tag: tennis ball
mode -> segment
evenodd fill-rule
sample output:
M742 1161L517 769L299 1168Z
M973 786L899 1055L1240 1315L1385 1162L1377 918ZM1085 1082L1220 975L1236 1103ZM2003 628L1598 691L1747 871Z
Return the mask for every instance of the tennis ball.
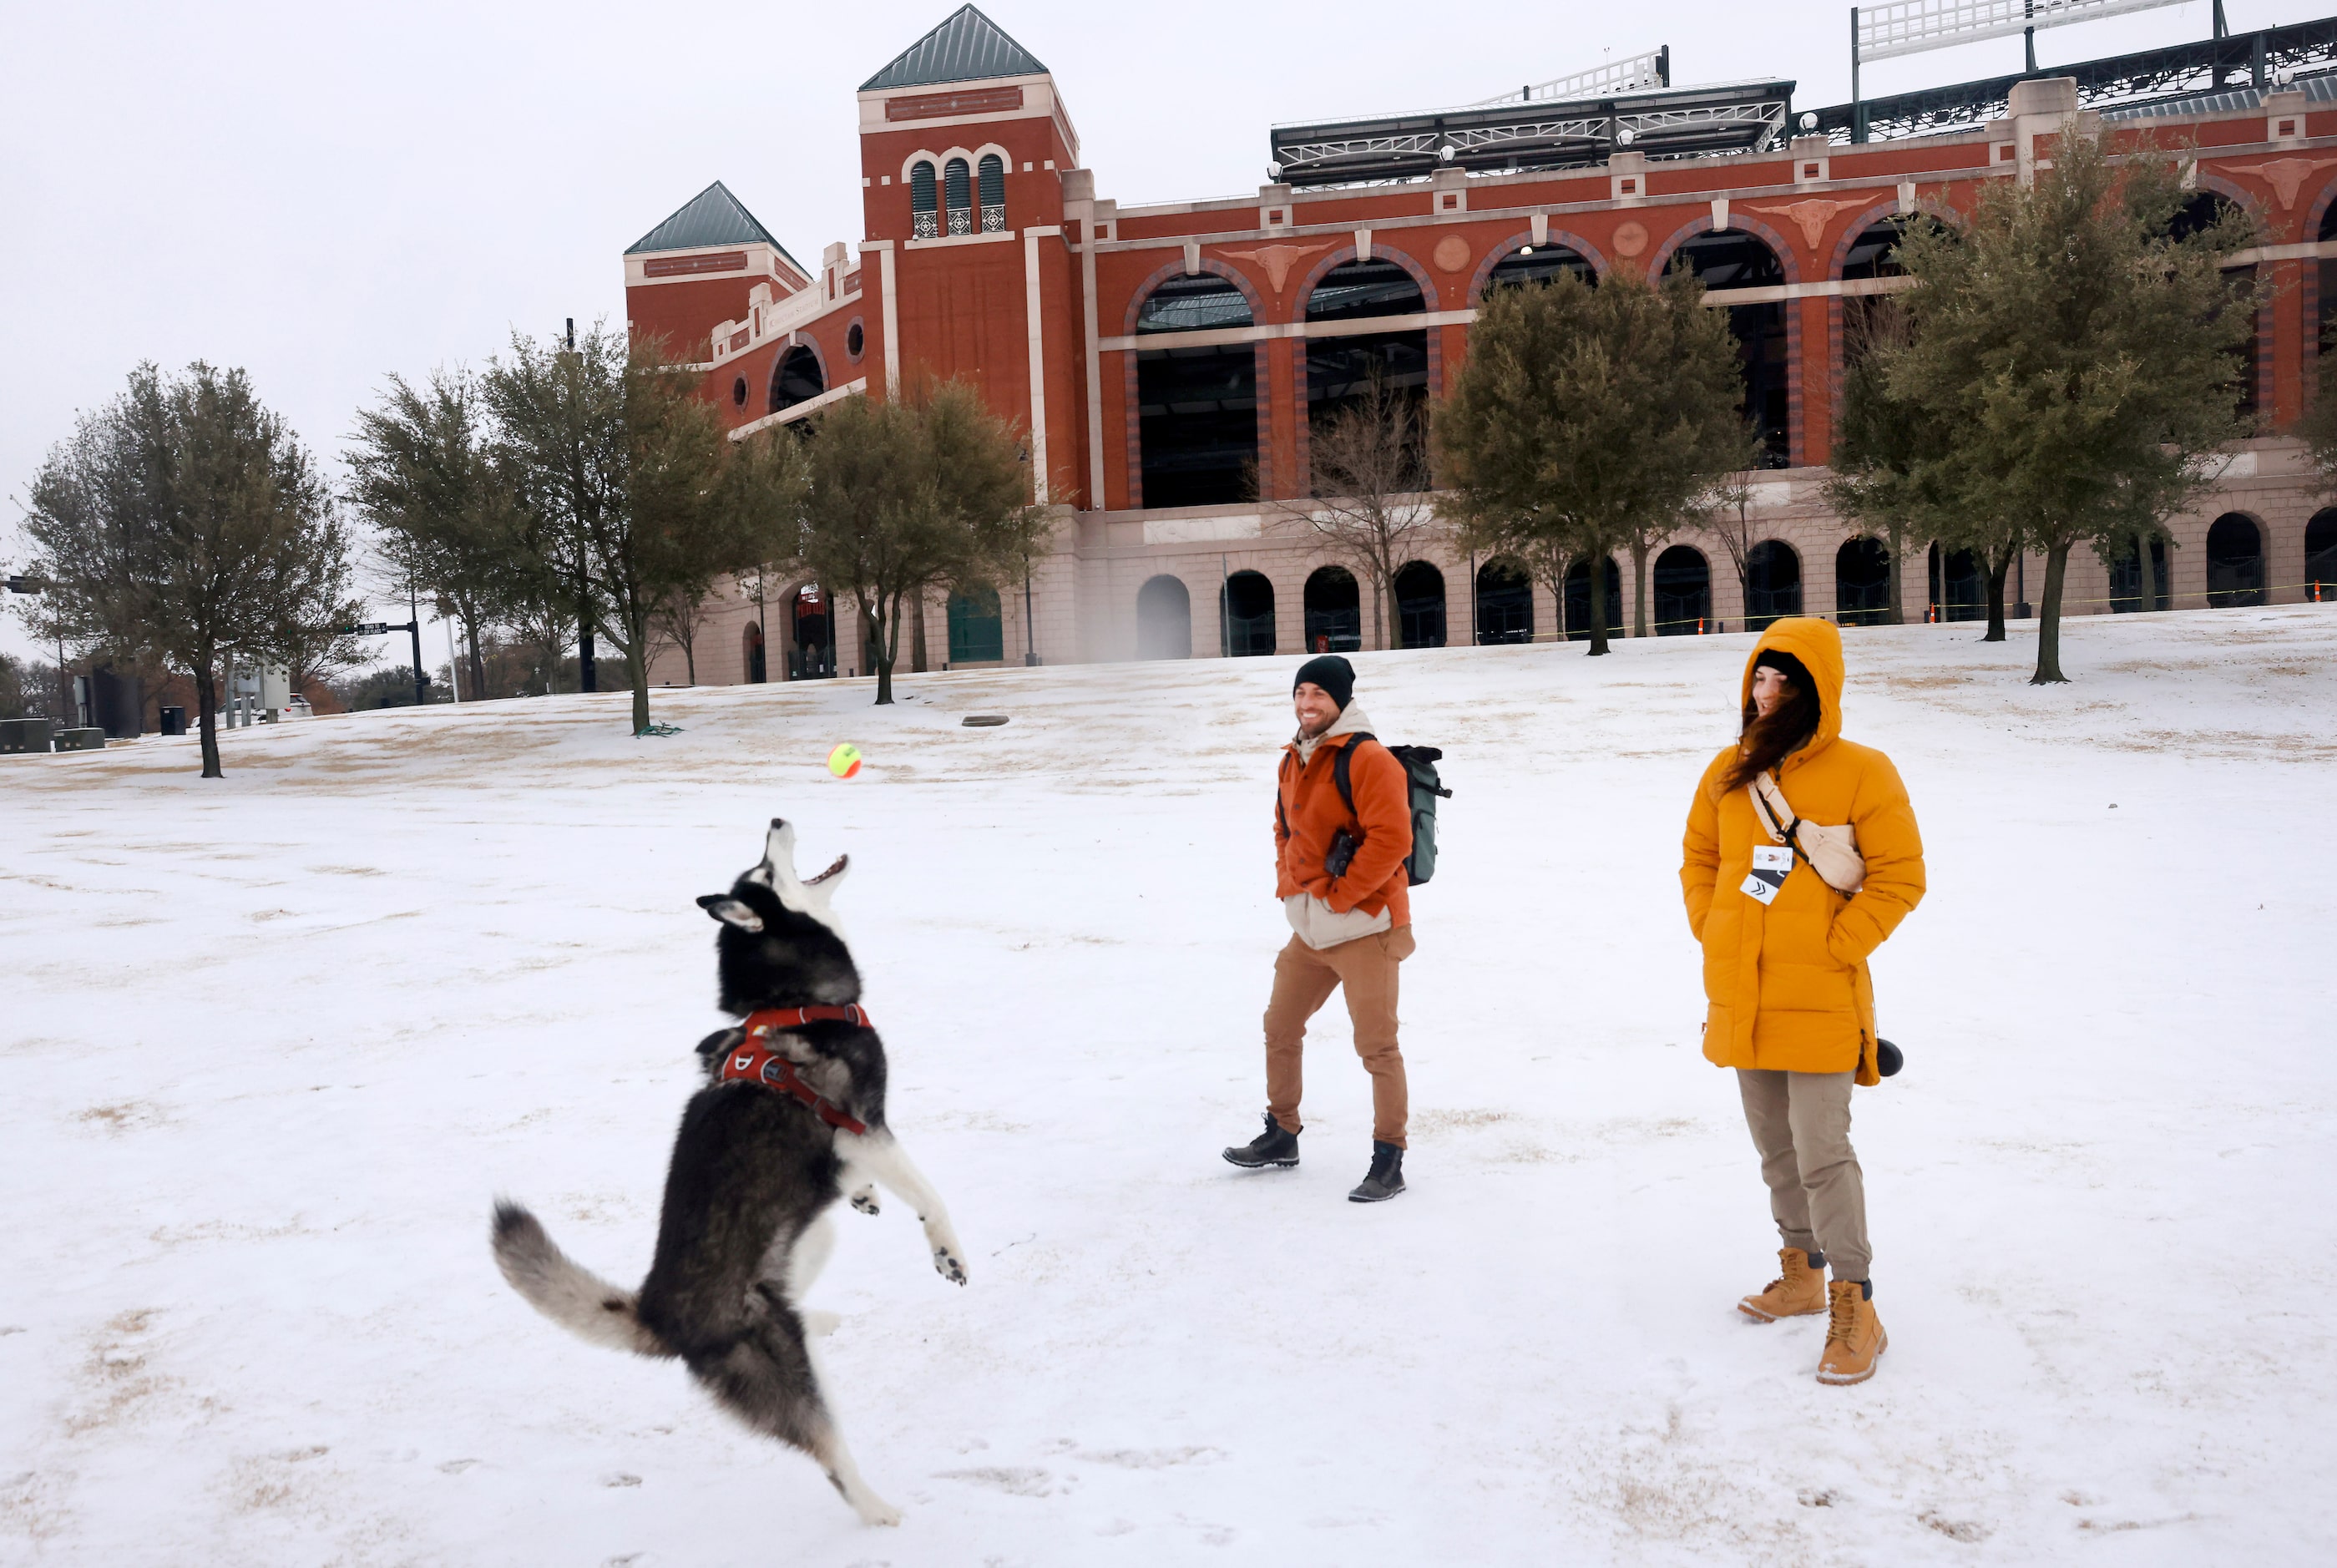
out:
M862 754L857 747L848 742L836 745L827 758L827 767L832 774L840 779L849 779L856 775L862 765Z

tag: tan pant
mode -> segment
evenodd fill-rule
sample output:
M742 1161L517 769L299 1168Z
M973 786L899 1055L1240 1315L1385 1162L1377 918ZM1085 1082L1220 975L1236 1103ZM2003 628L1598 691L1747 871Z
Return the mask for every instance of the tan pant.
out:
M1325 1004L1334 989L1344 988L1357 1053L1373 1079L1374 1140L1404 1148L1408 1105L1405 1073L1398 1044L1398 965L1416 950L1410 926L1315 950L1294 936L1276 959L1274 987L1264 1021L1269 1109L1281 1127L1295 1134L1302 1131L1298 1112L1302 1090L1302 1054L1306 1022Z
M1871 1262L1861 1169L1849 1139L1853 1073L1816 1073L1738 1069L1741 1098L1771 1197L1771 1208L1784 1245L1824 1253L1836 1279L1867 1279Z

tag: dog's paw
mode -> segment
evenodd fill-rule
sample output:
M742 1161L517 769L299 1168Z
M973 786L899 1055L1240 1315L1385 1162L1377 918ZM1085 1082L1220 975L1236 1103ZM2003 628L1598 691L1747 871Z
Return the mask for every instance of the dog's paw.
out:
M857 1511L864 1524L873 1526L898 1526L902 1521L902 1514L898 1509L880 1499L872 1497L858 1506Z
M849 1196L849 1202L854 1209L865 1214L875 1215L879 1212L880 1207L874 1185L870 1184L862 1186Z
M963 1286L968 1282L968 1272L957 1244L953 1240L934 1243L934 1255L936 1269L944 1278L953 1283Z

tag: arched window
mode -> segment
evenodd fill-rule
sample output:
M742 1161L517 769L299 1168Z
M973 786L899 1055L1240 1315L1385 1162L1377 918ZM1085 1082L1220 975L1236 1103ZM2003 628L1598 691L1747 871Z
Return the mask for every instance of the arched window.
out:
M1476 579L1476 641L1481 645L1530 642L1533 640L1533 601L1531 579L1520 564L1510 557L1497 557L1479 568Z
M1840 276L1846 280L1901 276L1904 273L1896 254L1902 233L1902 218L1889 218L1861 231L1845 258Z
M1414 561L1403 566L1394 576L1393 586L1399 625L1399 646L1404 648L1431 648L1446 646L1446 609L1444 580L1440 570L1429 563Z
M749 621L742 630L742 666L746 683L766 683L768 678L764 633L760 623Z
M1589 640L1592 633L1591 591L1589 563L1578 560L1568 571L1564 599L1564 632L1568 641ZM1612 556L1605 558L1608 632L1610 637L1621 634L1625 625L1619 570Z
M2332 342L2332 331L2337 329L2337 256L2323 256L2318 262L2318 320L2306 324L2313 335L2313 348L2317 354L2337 353L2337 342ZM2337 240L2337 201L2332 201L2322 220L2316 238L2322 245Z
M2257 606L2266 603L2262 534L2256 522L2245 514L2234 513L2219 516L2209 528L2206 543L2207 599L2212 607Z
M978 167L978 192L981 208L981 231L987 233L1004 232L1005 227L1004 163L996 153L982 156Z
M1415 413L1410 423L1424 437L1428 378L1427 336L1424 328L1311 337L1306 344L1308 418L1312 444L1323 447L1310 487L1318 495L1336 486L1334 426L1375 380L1385 397L1399 400ZM1426 306L1422 289L1408 271L1390 260L1352 261L1330 270L1310 292L1304 313L1308 326L1336 325L1424 313ZM1426 483L1424 445L1415 459L1421 486Z
M2236 226L2245 222L2244 208L2218 193L2203 190L2192 194L2168 224L2168 237L2178 240L2229 222ZM2258 348L2253 335L2232 353L2235 362L2232 382L2236 411L2241 417L2253 419L2258 406ZM2255 309L2246 299L2254 288L2257 269L2250 264L2224 268L2225 280L2239 301L2234 308L2245 309L2253 321Z
M836 674L835 627L828 599L817 585L807 584L797 590L793 601L791 648L789 652L790 679L829 678Z
M1987 577L1984 566L1977 553L1965 548L1944 554L1936 542L1930 546L1928 566L1931 619L1946 622L1961 622L1985 618L1986 611Z
M2148 596L2145 597L2143 578L2140 569L2141 551L2129 540L2121 553L2107 563L2113 612L2152 612L2168 604L2167 563L2164 540L2151 539L2148 551L2152 568Z
M910 166L910 178L914 236L924 240L939 236L938 199L937 179L934 166L929 160L920 160Z
M1326 565L1311 573L1305 585L1303 599L1305 617L1305 652L1312 653L1359 652L1362 626L1359 589L1355 577L1343 566Z
M1770 540L1755 544L1746 556L1746 630L1762 631L1777 618L1802 613L1802 573L1798 554L1783 541Z
M1270 583L1259 573L1247 570L1231 574L1220 589L1220 605L1223 652L1227 656L1267 656L1275 653L1274 594Z
M944 164L943 175L943 195L948 220L947 232L952 235L971 234L973 230L972 203L971 172L965 160L953 157Z
M1728 306L1731 328L1737 339L1745 390L1742 407L1761 444L1763 466L1787 466L1790 452L1789 383L1786 362L1786 320L1784 304L1772 302ZM1722 304L1726 290L1782 286L1785 280L1782 262L1763 240L1745 231L1726 230L1698 234L1682 244L1671 265L1687 267Z
M826 389L817 357L810 348L799 344L785 351L775 363L769 393L768 411L774 414L823 394Z
M1140 588L1137 601L1138 634L1137 656L1139 660L1186 659L1191 657L1191 618L1189 593L1184 582L1178 576L1164 574L1149 579Z
M1687 545L1674 545L1660 553L1654 564L1650 575L1656 634L1660 635L1700 634L1710 628L1710 576L1708 562L1702 553Z
M1836 559L1836 622L1843 625L1880 625L1889 618L1891 562L1885 545L1872 537L1858 537L1845 542L1838 548Z
M1141 501L1149 508L1232 503L1250 498L1257 463L1257 348L1246 342L1227 345L1139 348L1137 354ZM1234 283L1214 274L1172 278L1154 290L1139 308L1136 336L1246 328L1253 323L1248 301Z
M1003 628L999 597L994 589L978 588L970 593L952 592L947 602L946 612L951 665L1003 662Z
M1502 287L1548 283L1560 274L1571 275L1585 284L1595 286L1598 280L1596 270L1585 257L1563 244L1547 243L1538 246L1527 246L1501 260L1492 270L1484 287L1487 295Z
M2322 603L2337 601L2337 507L2318 512L2309 522L2304 535L2304 579L2309 602Z

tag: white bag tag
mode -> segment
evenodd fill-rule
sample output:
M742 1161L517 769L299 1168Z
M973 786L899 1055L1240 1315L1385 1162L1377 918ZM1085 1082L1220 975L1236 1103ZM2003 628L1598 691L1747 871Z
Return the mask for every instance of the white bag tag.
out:
M1739 890L1765 906L1773 902L1782 888L1794 866L1794 857L1790 846L1763 845L1754 847L1751 870Z

